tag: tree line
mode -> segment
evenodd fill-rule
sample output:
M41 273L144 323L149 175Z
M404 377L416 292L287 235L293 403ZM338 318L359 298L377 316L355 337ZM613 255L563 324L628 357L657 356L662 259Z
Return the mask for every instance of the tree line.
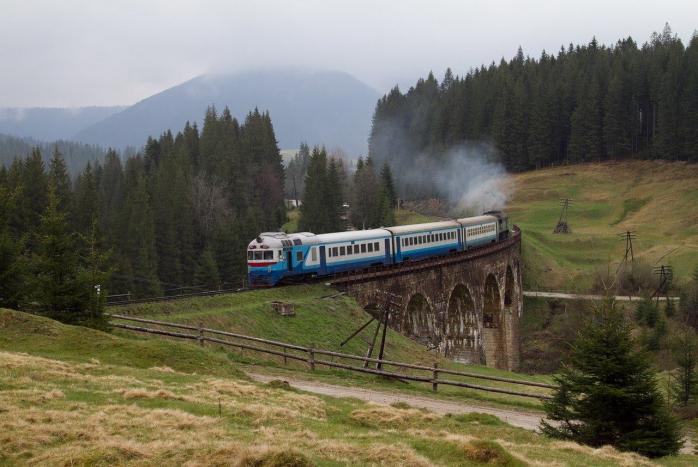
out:
M358 229L366 229L395 224L394 210L397 200L390 168L386 163L378 173L371 158L357 160L353 174L348 174L345 159L329 156L325 148L314 147L311 153L308 144L302 144L298 153L289 164L288 175L292 178L298 170L304 183L298 226L299 230L320 233L343 231L350 227Z
M199 285L209 290L225 284L240 284L246 272L245 253L248 242L261 231L278 229L286 219L283 197L284 170L269 114L255 110L241 123L234 119L227 108L220 114L212 107L207 110L201 131L189 122L176 135L168 130L157 138L149 138L142 152L123 160L113 151L108 151L103 162L88 163L74 180L69 177L64 160L58 148L47 167L39 149L34 149L29 157L15 159L8 168L0 167L0 306L19 308L33 307L65 313L88 309L90 300L107 293L130 293L134 296L153 296L184 285ZM46 294L73 301L53 304Z
M427 155L436 164L447 149L468 142L487 141L496 147L507 169L516 171L532 169L552 164L598 161L620 158L643 158L698 161L698 35L694 35L686 48L667 25L661 33L654 33L648 42L640 46L631 38L624 39L609 47L599 44L594 38L589 44L564 47L555 55L543 51L538 59L525 56L521 48L511 60L474 69L463 76L455 76L449 68L440 83L431 73L403 94L397 86L379 100L375 110L369 144L369 154L378 164L388 160L393 167L406 166L419 155Z

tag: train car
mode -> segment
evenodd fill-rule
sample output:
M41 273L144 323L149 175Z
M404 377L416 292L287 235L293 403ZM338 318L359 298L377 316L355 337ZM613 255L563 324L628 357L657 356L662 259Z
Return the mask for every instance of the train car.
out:
M393 264L393 252L391 243L392 235L386 229L371 229L373 230L351 231L316 235L308 232L289 234L274 232L262 233L248 245L248 273L250 284L254 287L273 286L283 279L293 276L297 278L320 276L377 265Z
M461 225L454 221L437 222L391 227L386 228L393 236L393 242L395 254L394 261L398 263L403 261L418 260L433 256L438 256L462 250Z
M498 221L497 217L490 215L483 215L474 217L457 219L457 221L461 226L461 230L464 240L464 251L496 242L498 237L497 229L498 225Z

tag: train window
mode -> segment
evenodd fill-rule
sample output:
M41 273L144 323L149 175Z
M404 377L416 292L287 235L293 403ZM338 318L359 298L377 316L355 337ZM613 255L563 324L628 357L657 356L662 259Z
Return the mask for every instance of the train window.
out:
M254 259L257 260L262 260L263 258L263 252L261 251L255 251L254 254Z
M248 260L252 260L253 258L253 253L252 251L248 251L247 254L247 258Z
M375 242L374 245L374 250L377 251L375 252L380 251L380 244L379 242Z
M366 253L366 244L361 244L361 253Z
M435 234L431 234L430 236L431 242L435 242L436 240L436 236Z
M346 250L345 246L341 246L340 248L339 246L339 255L341 256L345 256L346 254Z
M312 249L311 247L311 259L313 262L317 261L317 248L313 247Z
M373 243L369 243L367 244L368 252L373 252Z
M359 245L357 244L355 244L353 248L354 255L355 254L359 254Z
M333 247L332 250L332 256L336 257L337 255L338 257L338 247Z
M303 253L302 251L298 251L296 255L296 260L299 261L303 261Z

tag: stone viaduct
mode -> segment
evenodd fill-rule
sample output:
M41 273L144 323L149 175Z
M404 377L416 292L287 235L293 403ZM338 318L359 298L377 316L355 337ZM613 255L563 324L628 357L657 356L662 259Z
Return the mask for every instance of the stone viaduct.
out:
M460 362L481 364L502 369L515 370L519 367L520 349L520 320L523 306L521 273L520 232L515 228L510 238L495 245L443 258L417 262L342 280L336 280L335 285L352 296L366 309L374 314L385 299L385 291L401 297L400 311L392 313L389 324L395 330L436 350L448 357Z

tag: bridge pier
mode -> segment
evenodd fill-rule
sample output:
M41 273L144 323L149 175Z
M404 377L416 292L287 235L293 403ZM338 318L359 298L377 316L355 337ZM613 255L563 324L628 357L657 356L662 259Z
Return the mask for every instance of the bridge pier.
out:
M464 363L481 364L502 369L515 370L519 367L520 351L520 319L523 309L520 260L520 233L516 230L509 240L483 249L450 257L410 264L335 283L369 310L383 303L385 290L402 298L402 309L391 319L391 327L403 334L450 358Z

